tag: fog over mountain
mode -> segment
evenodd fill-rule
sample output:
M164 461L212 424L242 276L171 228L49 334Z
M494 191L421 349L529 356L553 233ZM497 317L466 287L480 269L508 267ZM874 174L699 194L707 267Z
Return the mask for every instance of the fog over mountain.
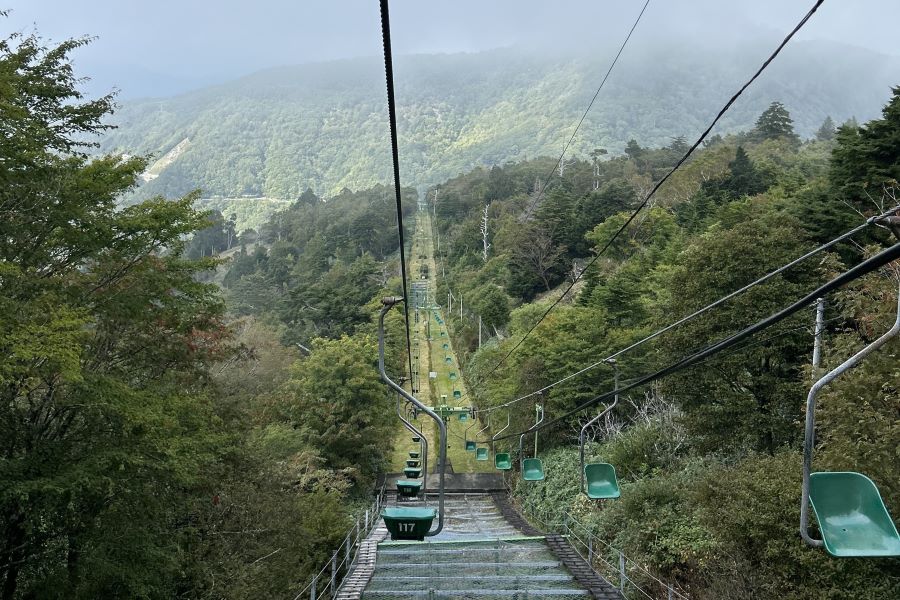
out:
M362 58L265 70L230 82L166 99L126 102L112 121L119 127L104 139L102 150L149 153L158 158L138 196L157 194L177 195L199 187L205 196L294 198L308 187L320 194L331 195L343 188L360 189L390 179L383 72L379 58ZM470 168L543 155L558 155L607 69L613 47L586 54L564 49L554 52L521 47L474 53L398 57L396 67L402 182L422 188ZM618 154L631 138L650 146L663 146L677 136L696 137L729 97L766 57L778 40L768 36L716 53L674 38L629 48L601 93L570 150L570 156L584 156L597 146ZM801 136L809 137L828 115L839 123L852 117L862 120L876 116L900 77L900 60L833 42L801 41L790 46L722 120L716 133L748 130L772 100L785 103Z
M80 35L97 36L94 43L74 54L80 73L90 76L89 91L97 95L118 87L122 98L162 97L226 81L267 68L355 57L381 56L378 2L355 0L286 2L278 0L200 2L179 0L159 0L153 3L123 2L116 0L7 0L2 7L11 9L7 29L27 31L36 26L43 35L59 40ZM398 0L391 3L392 37L395 54L475 52L517 45L545 51L564 49L583 51L619 44L640 10L644 1L560 0L553 2L511 0L434 2ZM812 5L813 0L758 0L753 3L715 0L655 0L650 3L628 50L669 39L726 52L762 35L783 37ZM856 0L852 2L825 2L796 39L834 41L896 56L896 28L900 7L894 0Z

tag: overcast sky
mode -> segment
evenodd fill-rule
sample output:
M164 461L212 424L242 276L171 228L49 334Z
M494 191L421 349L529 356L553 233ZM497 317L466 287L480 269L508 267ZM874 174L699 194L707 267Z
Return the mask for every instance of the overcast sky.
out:
M13 9L8 19L0 19L0 32L37 31L45 38L57 40L88 34L99 39L75 55L78 74L91 76L90 90L97 92L119 87L123 98L148 95L165 95L223 81L267 67L381 54L378 0L0 0L0 7ZM644 0L395 0L391 2L392 37L396 54L475 51L514 45L573 48L605 42L619 44L642 6ZM813 4L813 0L653 0L631 43L644 45L663 38L683 38L715 45L731 45L749 37L784 35ZM896 24L900 21L900 0L827 0L797 39L826 39L863 47L887 54L900 55Z

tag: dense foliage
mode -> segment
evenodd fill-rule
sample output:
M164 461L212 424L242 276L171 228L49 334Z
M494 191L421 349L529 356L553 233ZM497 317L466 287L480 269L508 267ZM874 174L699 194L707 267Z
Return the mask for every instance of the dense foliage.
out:
M775 101L747 132L715 137L687 163L585 273L585 264L609 242L647 191L687 148L683 139L654 150L630 141L625 156L611 158L597 151L590 159L571 161L541 189L553 162L540 160L475 170L429 190L447 277L442 288L467 308L449 319L474 403L489 407L544 387L737 289L876 214L897 205L900 121L899 87L881 117L864 125L824 123L815 139L801 143L783 106ZM840 561L802 545L797 532L803 408L810 375L813 311L805 311L696 366L624 396L610 421L590 432L589 456L614 464L624 485L621 499L592 506L577 492L577 432L587 413L543 433L548 480L515 487L519 500L542 520L561 524L566 510L586 521L596 534L698 598L751 598L891 597L900 593L900 578L892 561ZM863 471L877 481L887 505L899 510L896 341L862 367L843 377L821 396L818 468ZM618 357L617 368L623 383L673 362L786 306L893 239L883 229L871 227L853 241L795 267L706 314ZM889 327L895 315L900 271L895 264L828 297L825 366L833 366ZM542 393L548 419L612 388L614 369L603 364ZM511 411L516 431L532 423L534 395ZM578 273L584 273L570 295L533 328ZM491 323L491 340L478 348L477 317Z
M319 291L361 278L366 296L350 298L345 319L329 316L331 340L305 339L308 357L279 343L283 333L249 318L230 319L218 287L205 281L218 260L209 256L248 240L236 237L232 220L193 209L196 192L173 201L158 197L120 209L117 200L135 185L148 160L115 154L90 158L87 152L112 108L112 96L89 101L81 97L68 56L84 39L46 47L37 36L13 36L0 43L0 307L0 598L236 598L293 597L344 536L356 506L367 500L390 446L387 418L391 402L378 382L370 301L385 280L373 276L388 251L387 227L366 217L388 218L381 213L350 210L351 201L290 212L285 218L322 216L322 232L341 243L339 264L329 271ZM256 251L278 277L290 278L291 250L275 243L272 254ZM398 320L390 319L389 366L398 369ZM325 225L345 226L344 217L363 220L340 238ZM267 240L289 237L275 225L261 234ZM326 265L331 245L319 247ZM335 303L323 296L321 306Z
M68 57L83 39L46 48L36 36L0 41L0 383L0 598L292 598L337 545L385 464L393 429L392 404L375 371L377 298L399 288L393 189L335 190L345 182L372 184L387 164L365 144L382 134L381 114L366 86L381 86L380 71L364 60L343 65L358 75L353 86L332 66L304 67L326 89L285 87L271 100L263 83L283 80L283 71L241 81L236 95L204 92L177 99L184 112L133 107L125 115L143 124L104 141L106 149L150 151L191 140L168 166L155 165L141 193L169 192L123 208L116 202L136 187L150 159L120 154L92 155L91 141L104 131L113 98L83 99ZM411 180L422 183L486 162L427 191L442 273L438 298L451 297L460 309L448 318L474 404L488 407L545 386L723 295L897 202L900 167L900 88L877 120L836 126L823 110L798 116L803 142L784 103L738 108L727 135L711 138L591 266L640 200L687 148L679 119L653 119L652 96L639 86L615 91L634 110L623 116L611 102L585 130L581 159L501 161L545 150L560 128L501 99L522 88L523 106L545 106L549 89L573 83L576 66L517 58L501 52L476 70L463 57L445 57L444 98L404 106ZM559 522L570 511L604 539L698 598L896 597L900 580L892 561L837 561L798 540L800 427L811 347L809 310L688 371L624 395L612 418L591 432L589 455L616 464L624 488L621 500L591 506L577 492L576 417L541 436L547 448L548 480L514 489L518 500L545 521ZM820 401L817 468L861 470L874 478L895 515L900 505L897 342L827 389ZM615 366L625 382L768 315L892 240L886 230L872 230L620 358ZM832 366L883 331L892 320L900 272L895 264L830 296L824 367ZM292 204L251 231L238 231L236 213L196 210L197 184L223 194L272 194L292 198ZM615 370L604 364L547 391L542 399L551 418L611 387ZM396 310L388 319L388 370L403 372L403 324ZM306 106L328 106L330 116L317 120L280 112L300 88ZM533 399L513 411L513 430L529 424ZM434 66L408 58L412 85ZM404 188L402 211L411 216L416 190ZM562 289L578 279L570 295L543 318ZM555 90L554 113L566 116L567 105ZM692 107L714 102L708 89ZM295 156L310 157L299 174Z
M127 102L114 122L122 126L103 140L103 150L153 153L158 160L136 198L157 194L180 195L200 186L206 195L235 199L242 196L295 199L310 187L320 196L332 196L345 187L358 190L383 182L390 171L390 154L385 151L387 124L382 66L375 58L278 68L174 98ZM421 190L477 166L557 154L606 70L615 50L611 39L573 56L548 54L544 49L508 49L469 54L397 57L395 68L403 181ZM613 154L621 153L630 138L645 146L663 146L679 135L695 135L739 82L754 70L773 42L760 39L733 53L709 52L698 38L675 43L677 51L663 41L643 39L623 54L599 101L587 117L571 150L586 157L598 146ZM829 114L838 120L874 117L898 71L895 59L821 41L790 45L756 85L723 119L724 132L750 128L771 98L778 97L792 114L798 134L810 137ZM217 208L227 215L236 209L233 200L217 200Z

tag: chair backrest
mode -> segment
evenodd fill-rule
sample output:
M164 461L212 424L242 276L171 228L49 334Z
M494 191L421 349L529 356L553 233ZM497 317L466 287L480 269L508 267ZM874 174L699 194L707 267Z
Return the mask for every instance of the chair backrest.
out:
M510 470L512 466L511 463L511 458L509 453L499 453L495 455L495 467L499 470Z
M528 458L523 461L523 478L527 481L538 481L544 479L544 470L542 461L538 458Z
M606 463L591 463L585 465L584 470L587 486L587 494L590 499L606 499L617 498L620 496L620 492L614 467L610 464Z

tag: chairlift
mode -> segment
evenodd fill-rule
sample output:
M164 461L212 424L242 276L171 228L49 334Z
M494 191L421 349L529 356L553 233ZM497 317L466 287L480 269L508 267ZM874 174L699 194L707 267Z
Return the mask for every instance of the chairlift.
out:
M504 431L510 427L510 411L507 411L507 424L493 435L491 442L492 452L494 452L494 458L495 468L502 471L510 470L512 467L510 453L496 453L494 446L496 438Z
M408 498L417 497L422 487L423 482L415 480L403 480L401 479L396 482L397 489L400 496Z
M464 431L464 447L467 452L475 452L477 444L474 440L468 440L468 431L477 424L477 421L474 409L472 409L472 422Z
M476 447L476 461L487 461L489 457L488 452L488 448L484 447ZM479 438L483 432L490 428L491 414L493 413L488 413L487 422L483 428L477 432L475 437Z
M614 466L608 463L593 463L585 464L585 434L590 427L608 414L618 404L619 374L618 364L614 358L610 358L603 361L614 369L614 399L612 403L582 427L579 437L580 463L580 489L591 499L612 499L620 497L620 490L617 479Z
M815 382L808 393L806 412L801 495L800 535L806 544L815 547L825 547L826 551L836 557L900 557L900 536L874 482L864 474L853 472L810 472L815 442L815 407L818 393L833 380L857 365L900 333L900 293L898 293L897 317L894 324L887 332ZM816 338L813 363L817 368L821 352L821 342L824 325L824 301L820 299L817 306ZM809 508L811 504L823 539L812 538L808 532Z
M581 478L580 489L591 499L611 499L620 497L620 491L614 467L608 463L585 463L585 435L588 428L605 416L616 406L618 399L617 394L614 401L596 416L588 421L582 428L579 435Z
M525 433L521 434L519 444L520 466L524 481L539 481L545 479L544 467L540 458L538 458L538 433L535 429L535 444L534 457L526 459L524 457L523 445ZM543 406L539 404L536 407L536 419L535 428L543 422L544 416Z
M382 379L401 396L437 423L439 435L439 445L437 471L439 479L438 492L438 508L424 507L387 507L381 510L381 516L393 540L410 540L423 541L425 537L438 535L443 529L445 516L444 503L447 432L446 423L430 409L392 380L385 371L384 347L384 318L388 310L403 300L391 297L383 300L383 307L379 315L378 328L379 372ZM423 457L422 464L426 469L408 467L403 471L408 479L416 479L424 474L421 487L427 504L427 444L423 435L409 421L404 418L400 409L400 399L398 398L397 413L406 428L415 434L414 441L423 440ZM437 526L432 529L434 518L438 519ZM398 493L403 492L398 485Z

